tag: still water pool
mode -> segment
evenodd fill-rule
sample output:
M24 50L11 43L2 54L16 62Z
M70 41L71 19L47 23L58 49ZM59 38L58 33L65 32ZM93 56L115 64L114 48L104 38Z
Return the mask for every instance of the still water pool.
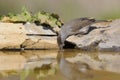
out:
M89 52L77 50L65 50L61 52L60 52L57 50L28 50L26 51L21 52L17 51L0 51L0 80L120 80L120 52Z

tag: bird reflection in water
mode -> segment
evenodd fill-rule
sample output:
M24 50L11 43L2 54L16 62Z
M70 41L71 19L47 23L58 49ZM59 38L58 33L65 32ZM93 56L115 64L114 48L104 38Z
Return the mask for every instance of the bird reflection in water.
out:
M57 56L58 60L59 68L61 73L69 80L86 80L94 78L93 77L93 76L89 74L90 68L88 64L81 62L72 63L68 61L67 62L67 58L70 58L69 54L68 56L65 50L63 51L59 51Z

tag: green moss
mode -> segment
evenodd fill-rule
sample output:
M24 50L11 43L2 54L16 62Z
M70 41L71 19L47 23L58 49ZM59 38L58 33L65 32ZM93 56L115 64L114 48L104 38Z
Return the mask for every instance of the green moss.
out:
M52 12L52 14L44 12L38 12L38 13L34 15L34 17L36 21L40 21L41 24L45 23L46 24L50 25L52 27L61 26L62 24L63 23L59 20L59 16L57 14L53 14Z
M30 12L27 11L26 8L22 8L21 13L17 14L12 13L8 13L8 15L4 16L7 17L8 17L9 21L12 22L27 22L27 21L31 22L32 20L32 14L31 16ZM3 17L3 18L4 18L4 17Z
M58 26L59 27L63 24L59 18L60 17L56 14L44 12L44 11L36 13L37 14L31 14L24 6L21 11L22 12L18 14L10 13L8 15L2 16L0 18L1 21L6 22L33 22L37 21L41 24L46 24L52 27L54 27Z

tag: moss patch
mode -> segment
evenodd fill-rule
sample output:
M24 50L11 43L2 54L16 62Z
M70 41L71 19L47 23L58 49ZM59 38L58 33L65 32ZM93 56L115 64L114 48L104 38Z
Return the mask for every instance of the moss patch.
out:
M27 10L25 9L27 8L22 8L21 13L18 14L10 13L8 15L0 16L0 21L3 22L9 22L16 23L27 22L36 23L36 22L40 24L45 24L51 26L49 27L54 27L58 26L58 27L62 26L63 22L61 21L59 16L56 14L52 13L48 13L43 11L33 14Z

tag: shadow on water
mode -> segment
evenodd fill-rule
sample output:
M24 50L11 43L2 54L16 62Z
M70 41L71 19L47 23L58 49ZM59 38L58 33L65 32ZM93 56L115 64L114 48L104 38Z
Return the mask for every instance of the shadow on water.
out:
M21 52L17 51L13 52L14 51L0 51L0 80L120 80L120 53L118 52L114 53L110 52L88 52L76 50L72 49L74 50L66 50L59 52L61 51L55 50L29 50Z

